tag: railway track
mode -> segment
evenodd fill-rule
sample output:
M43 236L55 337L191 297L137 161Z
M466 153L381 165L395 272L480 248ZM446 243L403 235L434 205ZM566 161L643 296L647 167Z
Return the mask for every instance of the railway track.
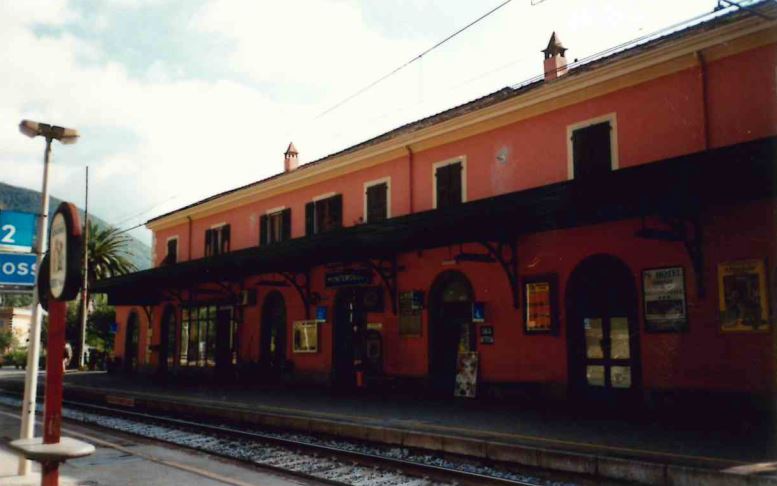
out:
M399 447L379 446L301 434L259 430L241 429L233 425L211 423L128 410L120 408L66 400L64 404L63 415L67 420L108 428L201 451L265 468L339 486L440 486L447 485L570 486L576 483L523 473L468 461L436 457ZM0 404L18 407L21 403L18 396L3 392L0 396Z

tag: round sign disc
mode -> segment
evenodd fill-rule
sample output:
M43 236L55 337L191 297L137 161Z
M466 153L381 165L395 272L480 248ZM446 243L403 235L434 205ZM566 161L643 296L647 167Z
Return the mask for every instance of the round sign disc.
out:
M54 216L51 226L50 257L50 268L49 272L50 290L51 294L54 299L60 299L63 293L67 276L68 267L67 263L68 241L68 236L67 225L63 213L58 211Z
M71 300L77 296L81 284L82 240L81 228L77 208L72 204L62 202L53 217L50 231L49 264L49 279L51 298L57 300Z

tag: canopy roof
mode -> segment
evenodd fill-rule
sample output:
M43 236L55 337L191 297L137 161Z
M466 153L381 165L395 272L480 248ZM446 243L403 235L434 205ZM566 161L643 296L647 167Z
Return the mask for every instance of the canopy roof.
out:
M202 283L237 281L249 276L282 272L304 271L316 265L392 257L405 252L471 242L515 241L520 235L642 216L664 216L672 218L692 219L711 205L774 197L777 184L777 136L693 154L614 171L590 181L573 180L469 202L453 207L426 211L392 218L380 223L359 225L270 245L247 248L223 254L150 269L97 282L91 292L108 294L110 302L117 304L154 304L164 300L164 291L170 289L186 290Z

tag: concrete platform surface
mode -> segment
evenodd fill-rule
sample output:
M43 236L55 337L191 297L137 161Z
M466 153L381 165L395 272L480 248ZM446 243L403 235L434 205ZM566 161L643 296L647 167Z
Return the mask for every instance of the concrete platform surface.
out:
M547 469L592 475L606 479L637 481L649 484L730 484L777 484L777 429L771 413L713 403L689 409L678 406L656 410L642 407L582 406L574 402L549 404L532 400L425 398L410 394L361 391L344 393L322 388L200 383L163 382L146 375L113 375L91 372L66 374L65 398L188 416L201 415L213 418L384 443L505 461ZM0 389L21 390L21 376L12 372L0 372ZM719 475L726 469L738 474Z
M322 484L291 477L285 477L216 457L168 445L164 445L102 430L66 424L62 433L96 445L96 452L89 456L69 461L60 467L60 486L132 486L143 485L166 486L251 486L255 485L280 486L296 486ZM7 446L8 439L18 437L20 411L0 406L0 486L40 486L40 469L38 463L33 463L32 472L25 476L17 476L18 456Z

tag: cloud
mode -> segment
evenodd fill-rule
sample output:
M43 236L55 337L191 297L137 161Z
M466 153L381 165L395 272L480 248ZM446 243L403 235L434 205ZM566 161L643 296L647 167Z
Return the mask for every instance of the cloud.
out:
M558 29L572 56L582 56L679 19L707 8L712 0L688 1L681 7L667 0L634 2L650 16L623 9L620 2L598 0L576 3L550 0L537 7L515 2L391 78L326 116L318 114L467 23L501 1L452 3L448 1L402 2L398 8L353 1L293 0L282 2L244 2L216 0L193 3L181 0L84 4L61 0L44 2L0 2L0 56L4 61L4 74L0 79L0 168L5 182L39 189L43 142L26 139L16 130L19 119L27 118L78 127L83 136L76 146L55 146L51 190L57 197L83 202L83 166L91 166L90 207L101 217L128 226L196 200L280 172L284 146L293 139L304 162L326 155L412 120L458 104L540 72L541 50L552 30ZM133 15L134 35L113 31Z

